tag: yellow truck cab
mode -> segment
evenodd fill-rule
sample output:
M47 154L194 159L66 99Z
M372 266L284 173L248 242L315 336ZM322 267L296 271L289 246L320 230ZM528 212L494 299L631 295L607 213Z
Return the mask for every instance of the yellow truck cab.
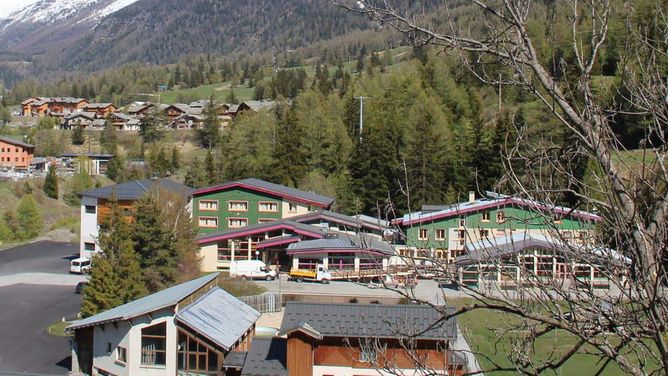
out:
M295 280L298 282L309 281L316 281L325 284L329 283L331 279L331 274L323 267L325 266L318 264L315 269L296 269L294 268L290 270L289 275L290 279Z

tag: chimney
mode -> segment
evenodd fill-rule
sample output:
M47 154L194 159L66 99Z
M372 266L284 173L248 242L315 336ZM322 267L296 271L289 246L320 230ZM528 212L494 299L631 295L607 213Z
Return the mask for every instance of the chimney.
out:
M473 191L469 191L469 203L474 203L476 199L475 196L475 192Z

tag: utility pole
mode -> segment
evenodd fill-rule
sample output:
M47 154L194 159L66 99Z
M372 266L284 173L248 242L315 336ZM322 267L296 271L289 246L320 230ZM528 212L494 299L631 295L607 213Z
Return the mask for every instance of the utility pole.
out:
M359 129L359 133L360 141L362 140L363 126L363 104L365 99L371 99L371 97L370 97L358 96L360 97L355 97L355 99L359 99L360 103L360 112Z

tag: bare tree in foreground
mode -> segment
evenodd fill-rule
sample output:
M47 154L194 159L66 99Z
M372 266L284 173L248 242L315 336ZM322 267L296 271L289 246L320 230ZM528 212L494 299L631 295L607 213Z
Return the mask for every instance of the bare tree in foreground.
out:
M665 64L668 33L668 16L664 4L657 1L653 25L634 25L634 2L623 3L611 0L570 0L554 3L571 21L570 33L573 62L557 61L550 67L542 62L537 51L537 40L527 26L542 2L527 0L470 0L476 18L464 26L448 15L439 29L432 28L425 17L414 17L396 7L405 2L388 0L331 0L337 5L399 30L418 45L429 44L458 55L463 65L483 83L498 86L514 86L534 96L567 129L574 145L559 156L541 145L527 145L523 130L519 129L518 146L506 152L507 180L515 193L527 199L554 204L566 192L578 198L580 208L596 207L603 217L598 235L584 246L567 245L571 250L563 255L570 264L595 264L600 276L607 278L611 287L607 292L573 288L554 276L539 275L528 269L513 291L459 286L475 300L453 315L480 309L492 309L509 315L508 326L498 334L512 343L507 354L513 370L534 374L557 369L577 353L584 353L596 356L599 372L603 374L613 363L629 374L668 374L668 304L665 287L668 282L665 266L668 214L668 171L665 161L668 108ZM612 12L626 15L626 42L619 65L626 90L615 94L616 101L603 100L591 76L609 35L609 22ZM611 128L611 119L622 114L640 117L646 124L640 163L634 166L625 165L624 150ZM568 333L573 339L565 350L537 356L536 345L554 333ZM573 173L572 160L587 157L597 173L585 181ZM512 281L517 276L490 255L487 259L478 261ZM562 72L570 72L567 80L554 77L555 65ZM434 260L444 275L453 272L450 267ZM522 174L515 173L519 161L523 166ZM555 231L555 240L564 237ZM623 257L611 252L615 248Z

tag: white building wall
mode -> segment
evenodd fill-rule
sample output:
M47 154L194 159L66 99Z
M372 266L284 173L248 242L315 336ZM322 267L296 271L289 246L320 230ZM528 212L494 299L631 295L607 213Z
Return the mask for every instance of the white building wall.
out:
M106 324L103 331L100 326L95 327L93 357L93 367L122 376L132 376L136 375L149 376L172 376L176 374L177 360L177 331L172 312L167 309L162 311L151 313L151 317L145 316L132 319L132 325L127 322L118 322L118 329L112 324ZM141 366L141 330L145 327L166 322L166 366ZM127 364L124 366L116 361L116 349L119 344L127 349ZM112 344L112 353L107 353L108 343Z
M81 223L80 232L80 257L85 257L89 258L92 256L92 252L85 250L84 244L88 242L94 243L96 252L100 250L96 241L99 234L99 227L97 221L98 199L84 196L81 201L80 214ZM87 206L95 206L95 213L87 214L85 208Z
M288 218L309 213L312 210L309 210L309 206L305 204L286 201L282 201L282 218ZM291 213L289 209L291 203L296 205L296 210Z

